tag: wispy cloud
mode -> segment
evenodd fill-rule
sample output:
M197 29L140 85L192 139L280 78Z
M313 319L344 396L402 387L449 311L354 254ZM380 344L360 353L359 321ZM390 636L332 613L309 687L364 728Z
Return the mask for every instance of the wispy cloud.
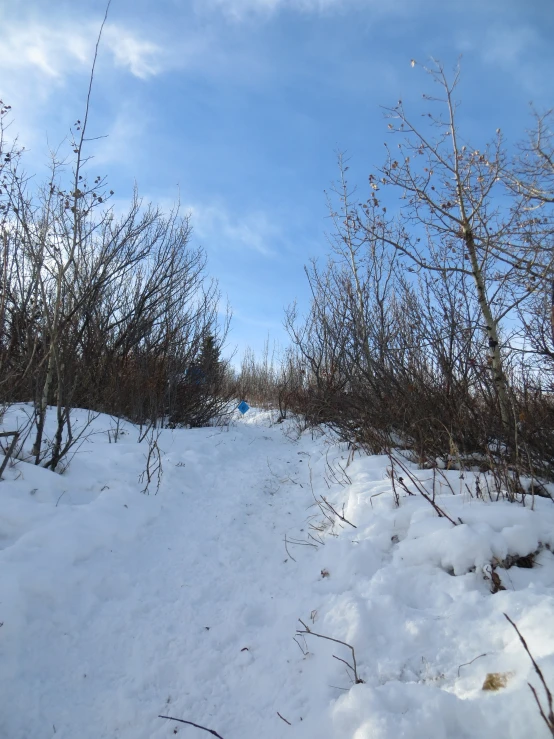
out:
M377 7L381 5L373 0L196 0L196 7L203 12L207 10L218 10L239 21L254 15L261 16L268 16L280 10L286 9L303 13L324 12L333 10L342 11L348 7L359 6L368 6ZM398 4L404 0L388 0L389 5Z
M23 24L17 25L8 23L4 25L2 43L0 47L0 69L5 73L9 70L32 70L43 77L58 81L76 62L79 66L85 63L92 47L92 38L80 30L75 33L44 24Z
M0 72L19 70L31 71L48 80L60 82L76 69L90 66L95 42L98 34L99 22L90 21L79 24L61 24L57 21L34 23L11 22L4 20L2 43L0 47ZM117 66L125 68L134 76L143 79L162 72L167 62L167 56L161 45L133 31L114 24L110 24L105 27L103 38L104 45Z
M195 204L185 206L184 210L191 213L195 235L209 248L238 251L251 251L268 258L276 256L275 244L281 240L282 236L279 228L273 224L263 212L257 212L245 214L231 214L227 208L219 205L201 205Z
M533 96L540 95L545 91L542 84L542 77L539 71L545 63L546 46L536 28L523 24L509 26L505 23L498 22L483 26L476 32L466 30L458 34L458 45L461 51L474 53L487 65L494 66L510 74L514 82Z
M143 79L160 74L170 65L169 56L159 44L123 29L119 26L111 25L105 29L105 42L114 57L116 65L126 68L136 77Z
M86 87L101 21L100 17L86 17L78 23L55 15L22 19L4 14L0 21L2 26L2 42L0 46L0 98L12 106L21 142L32 149L42 149L48 130L44 125L44 113L58 109L65 118L68 126L72 121L74 107L82 105L82 92ZM160 74L174 64L170 50L159 41L149 37L143 29L123 27L117 23L108 23L104 29L98 64L98 72L115 71L119 74L143 80ZM125 111L118 111L116 123L111 141L129 139L128 132L123 132ZM49 120L49 128L55 127L55 118ZM131 125L135 132L137 125ZM112 152L117 153L112 145Z
M140 106L133 100L125 101L124 99L118 108L113 119L99 141L93 145L94 155L93 164L94 168L117 164L123 168L129 167L133 169L137 154L147 135L149 127L152 123L152 117L145 106Z
M251 315L235 308L233 310L233 319L241 322L249 326L254 326L268 330L280 330L283 328L283 324L282 320L271 320L260 318L256 318Z
M536 49L540 42L537 32L533 29L525 26L516 28L503 26L496 26L488 30L486 42L483 47L483 59L487 62L497 63L505 67L519 64L531 49Z

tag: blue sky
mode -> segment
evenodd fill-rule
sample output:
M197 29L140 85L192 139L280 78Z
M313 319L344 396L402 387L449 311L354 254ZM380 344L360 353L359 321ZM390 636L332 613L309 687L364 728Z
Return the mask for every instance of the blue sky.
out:
M419 64L412 68L410 59L424 63L433 55L450 68L462 53L461 120L465 135L477 148L500 126L513 144L530 124L529 102L541 110L554 106L554 2L548 0L222 0L113 0L102 44L91 109L90 133L108 136L94 145L92 170L106 175L121 202L130 196L135 180L143 196L166 206L178 198L192 217L194 240L208 251L210 273L217 277L235 312L229 346L261 348L267 335L284 345L283 308L297 298L302 307L308 300L303 267L311 257L325 257L328 224L325 194L336 175L336 152L343 149L350 157L351 177L363 191L371 166L382 162L387 131L380 105L393 105L400 97L408 109L421 111L421 95L429 86ZM0 0L0 97L13 108L14 128L29 151L26 170L42 174L49 148L60 143L73 122L82 116L91 58L105 4L93 0Z

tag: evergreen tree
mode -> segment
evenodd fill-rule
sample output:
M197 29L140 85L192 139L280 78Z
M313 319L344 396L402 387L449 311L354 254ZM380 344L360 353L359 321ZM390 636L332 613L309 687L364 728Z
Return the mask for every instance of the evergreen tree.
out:
M201 369L204 383L209 387L213 387L214 385L218 385L222 374L222 364L220 358L220 348L215 341L215 337L211 334L207 334L203 340L198 362L198 367Z

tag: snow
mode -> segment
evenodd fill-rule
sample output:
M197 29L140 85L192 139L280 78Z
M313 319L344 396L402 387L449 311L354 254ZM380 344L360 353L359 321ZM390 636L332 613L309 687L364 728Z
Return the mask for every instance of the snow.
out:
M530 661L504 613L516 622L549 683L554 686L554 504L538 497L532 509L503 501L485 502L471 497L456 472L446 471L436 501L454 522L441 518L422 496L402 494L396 508L387 457L352 456L328 434L297 433L294 422L274 425L271 412L253 409L226 428L164 430L159 438L164 472L158 494L141 494L147 446L136 427L123 421L114 444L115 419L100 415L63 476L21 461L8 468L0 485L0 738L5 739L137 739L209 736L203 730L157 717L171 715L215 730L226 739L348 739L548 737L527 682L542 692ZM351 663L349 647L304 633L299 618L315 633L353 645L361 684L353 684L351 671L332 655ZM537 553L534 568L501 568L507 557ZM321 496L353 526L336 518L333 528L314 501ZM503 674L506 686L494 692L481 689L489 672ZM3 417L6 430L22 422L26 408L16 406ZM491 594L492 563L505 589ZM430 470L410 470L429 490ZM74 424L85 423L86 411L76 411Z

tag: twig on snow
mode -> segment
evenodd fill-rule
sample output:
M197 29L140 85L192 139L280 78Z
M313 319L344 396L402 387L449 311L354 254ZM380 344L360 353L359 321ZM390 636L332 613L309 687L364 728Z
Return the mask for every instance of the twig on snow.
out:
M461 664L458 668L458 677L460 677L460 671L461 667L470 665L478 659L488 655L489 653L483 653L472 660L466 663Z
M325 545L325 542L322 540L318 538L316 538L311 534L309 532L308 537L311 538L316 544L321 545Z
M296 562L296 559L293 557L288 549L287 543L287 539L286 534L284 539L285 547L285 548L288 555L292 561Z
M296 637L292 637L295 642L299 647L303 655L303 656L307 656L309 653L308 649L307 651L307 645L304 649ZM306 645L305 639L304 637L304 642Z
M146 465L145 469L139 476L139 484L146 482L145 487L141 492L144 494L149 494L149 487L155 475L156 477L156 490L155 494L157 495L159 491L163 474L162 459L162 452L159 447L158 442L161 432L161 428L152 427L150 438L148 440L148 454L146 458Z
M433 497L429 496L425 490L424 486L420 482L403 463L396 459L395 461L404 473L409 477L410 481L414 484L421 496L427 500L435 510L440 518L444 517L455 526L459 525L442 509L438 505L434 500L435 494L433 490ZM408 495L414 495L409 490L403 478L404 477L397 477L398 482ZM459 523L464 523L459 519L458 519ZM395 474L393 469L392 474Z
M290 726L292 726L293 725L278 712L277 713L277 714L284 722Z
M195 727L205 731L211 734L219 739L224 739L221 735L214 730L209 729L203 726L197 724L193 722L172 717L160 715L157 717L161 718L176 721L184 724L191 725Z
M304 546L308 546L317 549L318 547L315 543L313 544L310 542L294 539L288 539L288 543L296 545Z
M339 519L348 524L354 528L358 527L352 523L344 517L344 508L343 511L343 515L339 514L335 509L327 500L325 496L321 496L321 498L324 502L325 504Z
M360 684L365 682L358 676L357 670L357 666L354 648L353 646L341 640L314 632L300 619L298 619L304 628L304 630L297 630L296 635L304 635L308 634L343 645L350 649L352 654L352 660L353 664L351 665L343 659L333 655L334 658L344 663L352 672L354 676L354 680L355 684Z
M524 648L532 662L534 668L540 680L545 691L548 705L548 716L546 715L535 689L529 682L528 685L533 694L541 716L546 724L553 737L554 735L554 715L553 696L546 682L542 672L531 653L524 638L515 624L505 612L504 615L516 632Z

